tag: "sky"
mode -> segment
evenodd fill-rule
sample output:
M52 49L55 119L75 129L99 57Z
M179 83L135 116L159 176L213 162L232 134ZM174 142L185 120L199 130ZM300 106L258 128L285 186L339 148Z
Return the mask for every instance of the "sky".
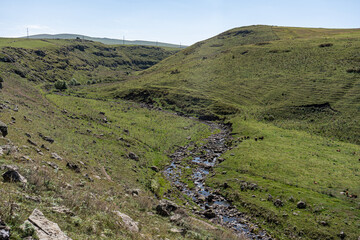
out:
M46 33L50 34L69 33L85 35L95 37L105 37L130 40L145 40L187 45L206 39L232 28L258 24L284 26L336 28L360 28L360 0L232 0L121 0L0 0L0 37L15 37L26 36L27 27L30 35Z

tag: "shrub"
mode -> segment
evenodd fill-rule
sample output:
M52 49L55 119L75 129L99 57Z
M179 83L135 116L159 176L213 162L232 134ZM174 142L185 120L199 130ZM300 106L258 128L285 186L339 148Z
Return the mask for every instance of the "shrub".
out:
M54 85L55 88L59 90L66 90L68 87L65 81L57 81Z
M69 85L72 86L77 86L82 85L74 78L70 80Z

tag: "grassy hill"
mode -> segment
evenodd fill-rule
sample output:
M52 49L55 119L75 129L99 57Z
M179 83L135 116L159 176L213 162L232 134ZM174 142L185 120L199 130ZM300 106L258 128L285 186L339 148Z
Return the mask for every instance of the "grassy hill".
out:
M119 39L103 38L91 37L83 35L73 34L39 34L37 35L30 35L29 38L32 39L74 39L78 38L91 41L100 42L104 44L111 45L137 45L150 46L165 47L176 48L180 48L180 46L176 44L172 44L168 43L158 42L139 40L123 40ZM182 46L182 48L186 47L187 46Z
M34 235L31 229L21 227L35 208L41 210L49 220L56 222L65 233L73 239L180 239L208 238L213 239L236 238L230 231L215 226L208 229L209 224L191 215L174 222L157 214L155 210L159 197L169 192L175 195L177 204L182 205L186 202L176 189L172 189L159 170L164 168L170 160L168 156L179 146L198 141L208 136L213 131L206 124L166 112L153 110L141 105L120 100L114 101L105 101L68 96L70 92L77 88L82 88L88 79L96 79L105 82L108 76L121 80L116 75L128 70L130 74L156 62L173 52L160 48L138 46L116 47L108 46L98 43L69 40L37 40L1 39L0 74L1 78L0 101L0 120L7 124L9 134L4 138L0 136L0 174L6 172L9 165L19 168L19 172L28 180L27 184L0 181L0 217L11 229L11 239L21 239ZM68 80L74 77L80 82L81 86L69 86L68 91L60 91L53 88L52 81ZM131 231L114 211L122 212L138 223L139 231ZM56 211L58 207L68 209L64 212ZM45 140L51 138L53 142Z
M241 210L253 214L274 237L281 239L337 239L340 232L344 231L350 239L356 239L359 234L360 211L358 198L349 198L344 192L359 195L360 191L359 179L360 137L360 67L359 63L360 29L319 29L264 26L250 26L230 30L212 38L195 44L119 84L115 83L105 84L97 88L80 88L77 94L93 98L112 99L127 99L143 102L206 119L225 119L233 124L233 149L224 156L225 161L219 165L213 176L206 181L233 201ZM309 207L305 210L297 210L296 203L301 200L306 202ZM275 207L270 197L274 199L279 199L284 203L284 207ZM249 190L243 185L256 183L260 187L255 190ZM249 136L251 140L244 140L244 136ZM263 142L257 139L264 137Z
M58 81L64 81L68 82L74 78L81 84L96 83L103 81L118 81L137 71L145 69L155 64L178 51L177 49L146 46L114 46L83 40L43 40L21 39L3 39L0 39L0 68L5 74L14 73L31 81L49 84Z
M152 101L157 101L159 105L166 105L169 101L188 113L199 112L194 103L184 104L190 99L201 99L198 104L202 111L208 114L221 115L238 112L259 120L272 121L275 125L287 128L304 130L350 142L359 143L360 133L358 120L360 115L359 106L359 57L358 50L360 46L359 38L360 30L355 29L345 30L290 28L263 26L253 26L230 30L212 38L198 43L182 51L141 74L118 89L115 84L108 89L100 89L100 95L127 98L127 96L142 98L150 98L143 92L151 92Z

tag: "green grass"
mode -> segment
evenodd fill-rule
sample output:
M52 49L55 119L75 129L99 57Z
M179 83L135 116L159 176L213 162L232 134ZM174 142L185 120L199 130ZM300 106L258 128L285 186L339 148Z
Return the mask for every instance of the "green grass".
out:
M264 225L275 237L286 239L291 235L299 237L302 233L304 239L330 239L342 231L346 232L350 239L356 239L360 225L360 203L358 199L351 199L339 193L348 189L350 194L358 194L360 190L360 171L359 160L360 154L358 145L340 142L294 130L286 130L267 124L250 121L246 121L238 117L231 120L233 122L234 140L243 136L248 136L252 138L239 143L234 142L235 148L223 155L225 161L220 164L216 170L216 175L207 181L211 186L222 189L222 192L237 203L241 210L254 214L260 222L265 220ZM241 181L259 184L259 188L254 191L241 191ZM279 198L285 202L284 207L276 208L271 201L267 201L269 193L273 196L274 200ZM301 200L308 204L308 208L304 210L296 209L296 203ZM225 181L229 184L231 188L225 189L220 188ZM330 226L321 226L319 221L326 221ZM264 136L264 140L255 141L254 137ZM294 198L293 202L289 201L290 197ZM299 215L293 215L295 211Z
M272 115L276 121L273 123L284 128L304 130L329 137L334 137L341 140L355 143L359 143L360 136L359 121L359 104L360 78L358 73L348 73L347 70L357 68L359 59L358 50L360 46L359 36L360 30L338 30L291 28L284 28L265 26L253 26L234 29L202 42L196 44L172 56L134 78L120 84L116 83L93 89L83 89L90 97L127 97L130 92L149 91L162 93L167 92L160 97L165 102L176 103L176 99L185 98L189 96L207 100L211 104L201 105L194 104L184 109L189 113L196 113L198 105L215 114L220 114L214 108L215 103L221 107L231 107L248 116L257 120L263 120L265 115ZM312 104L320 104L329 102L333 112L308 114L305 109L293 113L292 108ZM319 47L325 43L331 43L331 47ZM158 94L154 93L154 99L158 102Z
M232 122L234 138L249 134L253 138L240 143L223 157L227 160L214 170L216 175L207 182L215 188L218 188L242 210L256 217L257 221L277 238L334 239L342 230L351 238L357 239L359 226L359 200L345 197L339 193L347 189L352 194L359 195L360 189L359 180L360 98L360 75L346 71L358 68L360 43L359 39L360 29L316 29L261 26L251 26L234 29L194 45L172 56L152 67L121 83L104 84L99 88L92 87L80 89L78 93L88 97L106 99L122 98L148 102L166 108L195 116L214 115ZM241 181L254 182L260 186L259 191L241 191ZM284 201L285 206L277 209L272 202L266 200L269 194ZM298 210L295 203L301 199L308 203L307 210ZM254 137L265 136L265 141L254 141ZM227 189L220 188L225 181L232 187ZM321 226L320 221L326 221L330 226ZM288 201L292 195L295 202Z
M140 239L140 235L131 233L117 222L121 221L111 211L118 210L129 215L136 221L140 221L141 234L147 237L159 236L177 239L181 235L169 233L170 229L176 226L163 217L147 214L153 211L157 201L153 194L161 196L171 187L160 173L155 172L149 168L156 165L161 170L169 161L168 154L172 153L177 145L185 145L189 142L188 137L196 141L208 136L211 132L207 125L169 113L156 111L141 107L137 104L120 101L99 101L56 94L42 93L35 84L20 78L8 78L5 82L0 101L13 107L15 103L20 108L18 112L7 109L2 110L1 120L8 124L10 134L6 137L20 148L18 153L0 157L0 164L14 164L20 167L20 172L30 181L27 187L12 183L0 183L0 216L12 229L13 239L20 239L22 233L19 227L30 214L35 207L40 209L51 220L57 223L72 239ZM185 236L188 240L193 238L191 232L205 238L220 235L217 231L212 232L204 231L199 227L185 226L189 233ZM76 217L53 213L50 207L64 205L75 213ZM41 148L44 155L39 155L34 147L29 144L24 133L30 133L32 141L36 142L39 148L42 143L50 148L49 152ZM76 173L65 166L68 161L80 166L82 173ZM39 137L39 132L54 139L54 143L50 144ZM138 197L132 197L129 190L139 187L142 191ZM141 158L137 161L128 158L129 151L135 153ZM26 195L40 197L40 203L25 199ZM63 158L62 162L49 157L54 151ZM52 162L58 165L61 170L53 170L46 162ZM23 161L21 156L29 156L33 161ZM109 123L105 123L100 112L104 112ZM18 207L10 212L10 205L16 203ZM151 182L156 182L157 188L151 190ZM94 182L87 180L85 174L93 178ZM16 120L15 124L10 124L12 116ZM71 189L64 188L66 184L71 184ZM106 173L110 176L112 180L107 180ZM24 120L24 116L32 121Z

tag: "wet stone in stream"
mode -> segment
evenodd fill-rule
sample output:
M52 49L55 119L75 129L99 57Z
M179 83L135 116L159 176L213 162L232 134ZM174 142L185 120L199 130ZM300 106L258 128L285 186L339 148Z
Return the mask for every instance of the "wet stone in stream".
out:
M224 160L219 157L229 148L226 145L226 140L230 138L230 132L225 126L208 123L214 128L220 129L221 132L210 136L209 138L205 139L206 143L202 146L193 145L178 148L176 152L170 156L172 160L171 165L166 168L164 172L168 179L184 194L190 197L202 210L200 211L194 211L202 216L211 220L212 222L217 223L230 228L241 234L245 234L249 239L272 239L265 231L259 231L257 226L255 224L251 224L246 215L240 212L225 199L217 190L213 190L205 186L204 182L211 169L218 163ZM185 183L180 182L183 167L180 163L189 156L193 157L191 163L193 171L192 177L195 187L190 190ZM189 166L184 167L189 169ZM190 146L192 147L190 153Z

